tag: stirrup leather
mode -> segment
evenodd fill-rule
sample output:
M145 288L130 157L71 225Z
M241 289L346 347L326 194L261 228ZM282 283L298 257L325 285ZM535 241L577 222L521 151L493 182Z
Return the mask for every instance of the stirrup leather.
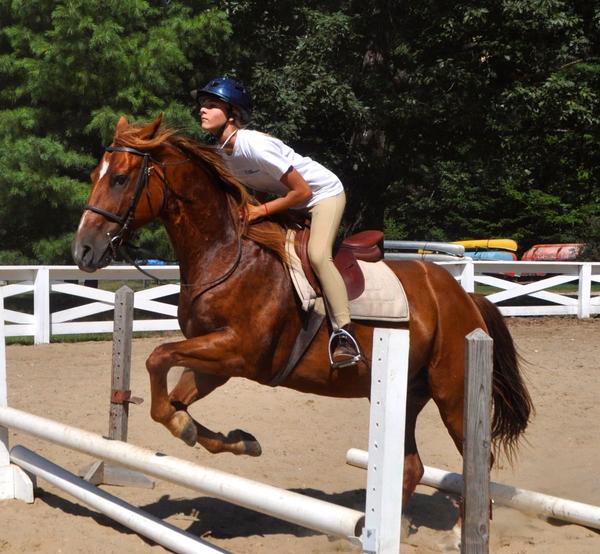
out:
M360 348L355 338L348 332L342 328L338 328L332 332L329 341L328 349L330 365L333 369L348 367L356 364L363 359ZM333 357L333 349L334 341L342 336L346 338L353 346L358 354L351 358L338 362L334 362Z

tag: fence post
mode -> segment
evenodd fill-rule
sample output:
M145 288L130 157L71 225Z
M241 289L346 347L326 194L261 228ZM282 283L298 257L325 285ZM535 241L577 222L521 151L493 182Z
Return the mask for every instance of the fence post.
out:
M378 554L398 554L400 547L405 425L408 369L409 330L379 329L374 330L372 363L370 423L369 430L369 454L365 519L365 525L362 536L363 552Z
M463 289L467 292L475 292L475 265L473 260L467 260L464 264L463 270L461 276L461 285Z
M581 264L579 275L578 298L578 312L577 314L578 318L590 318L591 286L592 267L590 262Z
M6 359L4 323L4 301L2 288L0 288L0 407L8 407L7 386ZM2 468L9 465L9 456L8 429L0 425L0 473ZM3 497L1 489L0 491L0 498Z
M48 344L50 341L50 292L49 267L41 267L36 270L36 275L34 279L34 317L35 327L34 344Z
M465 390L463 464L464 490L464 519L461 532L461 554L485 554L489 552L490 485L491 437L491 395L493 360L493 341L482 329L476 329L465 338Z

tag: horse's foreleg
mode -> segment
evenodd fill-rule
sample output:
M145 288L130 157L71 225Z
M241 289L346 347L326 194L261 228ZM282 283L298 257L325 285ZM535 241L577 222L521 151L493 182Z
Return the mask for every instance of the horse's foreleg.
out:
M197 372L187 367L182 373L177 383L169 394L169 400L177 410L182 409L186 410L191 404L200 399L203 398L228 381L229 377L204 374Z
M200 373L188 368L182 373L178 382L169 395L170 402L177 411L183 410L187 412L187 408L196 401L208 395L214 390L228 381L229 377L218 376ZM252 435L240 430L232 431L226 436L218 432L214 432L191 418L195 429L195 440L209 451L213 453L228 452L258 456L262 453L260 445Z
M260 446L254 437L240 430L233 431L226 435L214 432L197 422L187 413L186 408L194 401L205 396L227 381L231 375L241 375L244 367L244 360L234 347L238 343L230 331L226 330L174 343L167 343L159 346L152 353L146 363L150 378L152 402L151 411L152 418L166 426L172 434L192 446L197 442L213 453L224 452L257 456L261 453ZM167 389L167 374L172 366L183 366L187 368L182 374L178 383L169 396Z

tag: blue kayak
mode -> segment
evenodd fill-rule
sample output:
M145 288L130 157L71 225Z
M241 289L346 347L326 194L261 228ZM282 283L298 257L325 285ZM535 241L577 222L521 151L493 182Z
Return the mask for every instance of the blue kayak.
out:
M469 257L474 260L487 261L514 261L518 259L515 253L503 250L485 250L481 249L469 250L466 249L464 255L465 257Z

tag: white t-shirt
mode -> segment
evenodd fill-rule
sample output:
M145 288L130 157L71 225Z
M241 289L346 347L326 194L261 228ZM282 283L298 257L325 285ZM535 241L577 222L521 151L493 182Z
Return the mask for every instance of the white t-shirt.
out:
M278 196L284 196L289 190L279 179L293 166L307 182L313 193L311 198L306 203L293 207L297 209L310 207L327 197L331 197L343 192L343 185L335 174L310 158L301 156L280 140L257 131L242 129L237 132L232 154L221 151L222 156L230 172L246 186L255 190L273 193Z

